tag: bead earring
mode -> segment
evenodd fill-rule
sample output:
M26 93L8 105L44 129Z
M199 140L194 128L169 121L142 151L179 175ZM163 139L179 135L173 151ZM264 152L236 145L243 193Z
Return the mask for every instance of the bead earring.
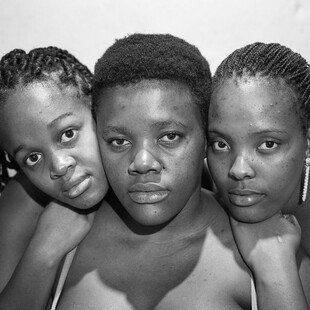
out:
M305 160L305 173L303 186L302 197L302 202L305 202L307 197L308 187L309 180L310 166L310 159L308 156Z

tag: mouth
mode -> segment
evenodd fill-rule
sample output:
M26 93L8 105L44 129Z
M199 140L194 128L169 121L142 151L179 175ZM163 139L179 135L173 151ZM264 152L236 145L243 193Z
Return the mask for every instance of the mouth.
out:
M138 183L136 184L135 184L129 188L129 195L132 200L136 203L141 204L151 204L160 202L167 198L169 194L169 190L166 189L156 184L150 183Z
M239 207L249 207L258 203L265 197L265 194L258 192L250 190L243 190L235 189L237 190L233 190L229 191L228 196L231 203L232 204Z
M89 188L91 184L91 180L90 176L84 176L82 177L77 179L77 180L64 184L63 189L62 187L64 195L71 199L73 199L79 196L85 192Z

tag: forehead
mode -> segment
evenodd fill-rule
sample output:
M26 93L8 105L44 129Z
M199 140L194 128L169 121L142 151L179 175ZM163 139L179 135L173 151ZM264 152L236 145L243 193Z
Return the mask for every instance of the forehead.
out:
M209 113L209 122L216 121L222 121L232 119L237 122L246 119L250 120L256 123L262 121L270 121L275 122L278 120L294 120L299 123L299 119L296 106L297 100L295 93L284 81L261 77L245 77L241 78L231 78L225 81L214 91L212 95Z
M1 143L6 143L11 139L18 137L19 141L22 137L31 136L34 131L40 131L43 135L43 130L47 130L47 125L57 118L61 115L76 115L90 113L90 111L83 99L77 97L77 95L73 90L67 89L60 90L57 86L48 84L33 83L23 87L16 89L9 94L4 105L1 107L0 111Z
M144 123L149 119L156 119L185 118L193 120L195 119L196 123L200 123L201 116L197 105L194 100L188 87L180 83L176 82L148 81L143 81L136 84L127 86L119 86L108 89L102 93L98 100L97 120L104 123L108 121L120 119L121 115L133 119L141 118L141 122Z
M79 104L87 105L87 99L79 96L78 90L71 86L60 89L55 83L41 82L43 83L35 82L25 86L16 88L10 92L6 99L4 109L8 112L16 113L17 112L31 115L33 113L42 114L42 116L49 116L43 111L57 111L63 109L69 108L73 109Z

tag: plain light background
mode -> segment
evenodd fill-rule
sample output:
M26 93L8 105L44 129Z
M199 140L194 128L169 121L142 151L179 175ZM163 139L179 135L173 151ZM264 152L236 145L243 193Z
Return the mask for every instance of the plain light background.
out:
M70 51L93 71L94 63L116 39L135 32L148 33L169 33L180 37L197 46L210 63L212 72L227 55L236 49L254 41L273 42L281 43L302 54L310 62L310 0L304 0L0 0L0 57L14 48L20 48L28 50L36 47L54 45Z

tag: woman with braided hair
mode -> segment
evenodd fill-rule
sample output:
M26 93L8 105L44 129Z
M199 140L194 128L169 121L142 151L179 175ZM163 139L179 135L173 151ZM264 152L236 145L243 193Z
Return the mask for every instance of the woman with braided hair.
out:
M258 297L263 294L266 298L258 298L259 309L269 309L272 300L279 296L277 309L282 309L289 304L292 309L308 309L310 301L310 245L309 241L310 231L310 201L307 197L310 162L310 66L302 56L279 44L254 43L234 51L218 67L213 78L213 88L208 119L208 149L207 153L208 165L216 187L219 199L231 215L231 225L240 252L244 260L254 273L255 284ZM271 293L265 282L273 278L276 290ZM279 271L287 271L279 278ZM288 289L290 282L296 284ZM303 241L299 247L300 237ZM257 273L262 277L256 278Z
M41 309L48 294L60 253L64 254L78 243L78 247L56 309L149 309L195 310L208 309L251 309L250 279L248 270L239 253L231 230L228 216L218 203L211 192L201 188L201 178L206 147L207 110L211 93L211 75L208 63L197 48L183 40L170 35L151 35L135 34L116 41L96 63L93 87L93 109L97 125L97 133L102 159L111 189L97 210L91 228L87 225L78 237L69 235L80 222L69 221L62 233L63 239L52 245L58 251L50 253L50 240L38 240L45 258L48 253L50 271L41 264L31 266L31 255L38 239L26 234L31 240L12 277L12 271L17 263L6 274L6 284L11 276L9 283L2 293L3 298L19 309L12 292L21 291L28 283L30 287L24 299L34 296L30 276L22 272L28 264L32 273L39 276L33 285L39 294L42 290L45 298L38 298L39 302L28 300L28 308ZM71 90L45 81L38 86L33 84L21 97L19 88L6 97L6 104L2 110L6 112L4 132L19 142L15 145L7 143L6 148L14 157L37 186L51 196L67 204L71 201L53 186L51 180L62 180L63 173L62 164L56 170L56 163L67 163L67 170L71 171L72 159L65 160L54 156L54 152L69 155L77 149L76 158L83 157L90 147L84 139L85 149L72 144L76 136L76 126L67 126L67 119L77 109L63 110L63 102L72 107L70 99L64 100L62 92ZM40 107L28 127L20 126L17 133L6 129L9 117L14 119L15 114L10 112L9 105L20 107L23 102ZM56 210L61 217L47 223L48 213L42 212L37 230L41 231L46 227L62 227L64 214ZM22 203L8 193L11 187L9 183L0 199L13 200L18 211L23 217L25 212L21 207ZM48 131L57 128L58 122L66 121L58 134L49 136ZM36 171L44 168L45 153L52 165L37 176ZM40 127L42 138L28 128L39 126L43 122L49 125ZM85 186L74 186L73 190L64 188L72 197ZM33 209L35 204L28 197L25 189L22 198ZM77 208L91 207L82 199L73 206ZM32 134L41 144L41 148L32 146ZM53 87L53 94L45 92L41 87ZM25 142L21 143L18 138L25 133ZM4 309L15 309L4 303ZM291 309L289 304L280 309ZM68 243L68 236L75 240ZM0 267L9 261L4 259ZM75 162L86 164L82 159ZM23 254L18 253L17 262ZM36 86L35 96L31 91ZM42 115L43 108L49 111ZM26 152L30 144L30 155ZM33 226L34 219L28 221ZM286 274L280 270L279 275ZM77 95L76 100L83 98Z
M54 47L32 49L28 54L22 50L13 50L2 58L0 64L0 147L11 155L22 170L6 187L1 197L0 220L0 309L44 309L49 298L58 267L64 255L74 248L89 232L94 216L94 211L105 195L108 187L101 160L91 109L91 91L92 75L89 70L67 51Z

